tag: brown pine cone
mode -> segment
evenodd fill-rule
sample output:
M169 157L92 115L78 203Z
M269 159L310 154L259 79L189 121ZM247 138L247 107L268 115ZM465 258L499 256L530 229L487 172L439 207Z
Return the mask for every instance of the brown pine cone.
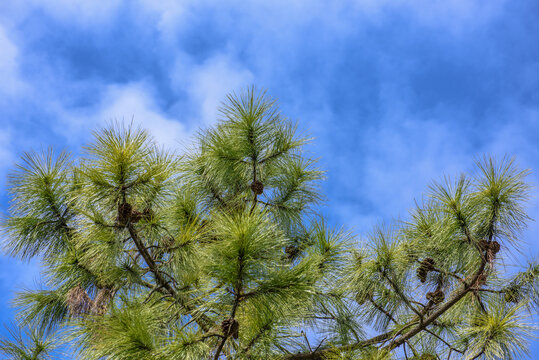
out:
M92 304L91 310L90 310L92 314L99 315L103 315L106 311L111 300L113 296L113 292L111 288L107 287L100 289L95 298Z
M431 301L435 304L438 304L444 301L445 297L445 296L442 290L441 289L437 289L437 290L433 292L429 292L426 294L426 298Z
M73 316L77 316L85 314L89 312L93 302L87 293L85 289L80 286L76 286L69 290L66 296L66 302L68 306L70 314Z
M432 258L428 257L421 261L419 268L417 270L417 276L423 284L426 280L426 279L428 272L433 270L434 268L435 262Z
M422 283L425 283L427 276L427 272L423 267L419 267L417 270L416 274L418 278L419 278Z
M484 285L485 285L487 279L487 275L483 274L479 275L479 276L476 281L476 287L478 288Z
M433 258L427 257L422 262L422 266L424 266L425 267L427 271L432 271L434 268L435 262Z
M136 210L134 210L131 212L131 216L130 219L131 223L136 223L140 221L143 217L143 213Z
M479 248L482 250L487 250L489 247L489 241L485 240L486 239L481 239L478 243Z
M489 249L493 254L497 254L500 250L501 246L500 245L497 241L494 241L490 243L490 245Z
M253 193L257 195L263 194L264 186L260 181L256 180L257 181L252 182L250 186Z
M293 245L290 245L285 247L285 251L286 257L288 260L292 260L299 254L299 250L298 247Z
M126 226L130 219L132 212L132 206L128 203L123 203L118 206L118 213L117 222L119 226Z

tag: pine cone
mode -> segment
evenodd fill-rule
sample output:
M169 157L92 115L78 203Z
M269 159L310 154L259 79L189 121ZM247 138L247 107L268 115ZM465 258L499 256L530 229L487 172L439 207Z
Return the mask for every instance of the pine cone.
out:
M93 302L91 307L90 312L95 315L103 315L106 311L111 300L112 301L113 293L112 289L107 287L100 289Z
M290 245L285 247L285 251L286 257L288 260L292 260L299 254L299 250L298 247L293 245Z
M66 296L66 302L68 306L70 312L72 316L77 316L88 313L92 305L92 300L88 295L85 289L80 286L76 286L69 290Z
M131 223L136 223L140 221L143 217L143 213L136 210L134 210L131 212L131 216L130 219Z
M263 194L264 186L260 181L256 180L257 181L252 182L250 186L253 193L254 193L257 195Z
M231 318L223 320L221 327L221 328L225 337L227 337L231 336L235 339L238 339L239 333L239 325L238 321L232 318Z
M500 250L501 246L500 245L497 241L494 241L490 243L490 245L489 249L493 254L497 254Z
M432 258L428 257L429 258L426 258L421 262L419 267L417 271L417 276L423 284L426 280L428 272L433 270L434 268L435 262Z
M434 268L435 262L432 258L428 257L422 261L422 266L424 266L425 267L427 271L432 271Z
M431 301L435 304L438 304L444 301L445 297L445 296L442 290L441 289L437 289L437 290L433 292L429 292L426 294L426 298Z
M424 283L425 283L427 276L427 272L423 267L419 267L416 272L417 276L423 284Z
M132 206L128 203L123 203L118 206L118 217L117 219L118 225L123 227L126 226L130 219L132 212Z
M487 250L489 247L489 242L487 240L481 239L478 243L479 248L482 250Z

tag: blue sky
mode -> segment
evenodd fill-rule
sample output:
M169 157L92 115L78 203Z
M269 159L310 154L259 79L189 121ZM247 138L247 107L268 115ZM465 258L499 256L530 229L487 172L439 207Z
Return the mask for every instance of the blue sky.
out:
M521 167L531 169L530 183L539 185L539 1L488 0L376 0L317 2L304 0L234 1L111 0L104 2L89 0L4 0L0 4L0 187L5 189L6 177L22 152L51 145L77 152L94 130L115 119L133 120L150 130L159 142L178 149L200 128L216 122L217 107L226 94L254 84L279 100L284 114L299 122L300 127L316 138L310 149L328 172L323 188L328 204L323 210L333 224L342 224L362 235L378 222L403 218L432 180L473 170L474 158L486 154L515 156ZM18 287L33 286L39 279L39 264L24 264L1 256L0 265L0 321L7 321L13 312L5 307ZM533 221L523 236L522 252L533 256L539 252L539 225ZM539 189L535 187L528 209L532 218L539 219ZM5 213L9 202L5 190L0 193L0 212ZM534 358L539 358L539 344L534 344Z

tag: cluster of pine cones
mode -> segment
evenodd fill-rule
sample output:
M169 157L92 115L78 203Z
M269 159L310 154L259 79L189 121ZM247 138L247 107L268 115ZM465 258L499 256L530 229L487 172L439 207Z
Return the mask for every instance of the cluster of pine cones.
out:
M484 239L479 241L479 246L481 250L486 251L486 256L488 261L491 262L493 261L496 255L500 250L501 246L500 245L497 241L492 241L484 240Z
M293 245L289 245L285 247L285 256L288 261L295 259L300 252L299 248L297 246Z
M445 296L442 290L441 289L437 289L437 290L433 292L429 292L426 294L426 298L430 301L431 301L435 304L438 304L443 302L445 298Z
M135 209L128 203L123 202L118 206L118 210L117 225L121 227L124 227L128 225L128 223L136 223L142 220L150 221L154 216L153 210L150 208L145 209L141 212Z
M417 270L417 276L423 284L426 280L428 272L432 271L434 268L435 262L432 258L428 257L421 262L419 267Z
M80 286L76 286L69 290L66 296L66 302L68 306L70 314L73 316L78 316L86 314L101 315L105 313L110 302L113 296L113 290L108 287L101 288L97 294L94 300L90 298L85 289Z

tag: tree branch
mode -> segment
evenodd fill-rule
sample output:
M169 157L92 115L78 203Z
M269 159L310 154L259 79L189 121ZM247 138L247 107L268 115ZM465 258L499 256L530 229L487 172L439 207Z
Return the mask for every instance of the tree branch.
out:
M137 233L133 225L134 224L129 224L127 228L134 243L138 251L141 255L152 273L156 281L159 285L159 287L164 288L169 294L171 296L179 302L181 306L185 308L188 312L193 312L193 309L184 302L177 293L175 289L172 287L168 281L166 281L154 260L151 256L147 251ZM201 320L203 321L197 320L197 322L202 329L207 332L210 328L211 320L208 318L202 315Z
M460 291L456 291L452 297L445 303L443 304L427 317L419 325L397 339L392 341L386 348L389 350L391 350L403 344L403 343L423 330L440 316L448 310L454 305L458 302L466 295L473 290L473 286L479 277L483 274L486 265L486 261L482 259L482 263L479 269L473 277L471 282Z
M394 331L390 331L385 333L363 341L348 345L336 348L329 348L325 349L317 350L310 352L286 355L282 360L322 360L328 355L335 351L335 350L344 352L349 351L357 350L367 346L373 345L384 341L390 338Z

